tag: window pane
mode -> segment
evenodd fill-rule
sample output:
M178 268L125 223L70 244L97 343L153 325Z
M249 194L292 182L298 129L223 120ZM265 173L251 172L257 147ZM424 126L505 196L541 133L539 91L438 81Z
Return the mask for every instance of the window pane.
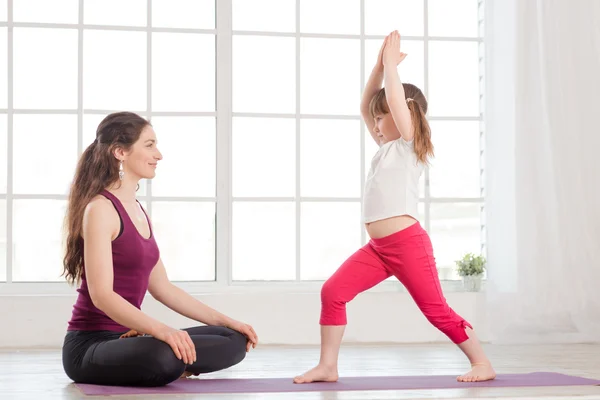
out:
M13 144L13 168L14 192L20 194L67 194L74 175L77 158L77 115L38 115L16 114L13 120L14 127Z
M45 0L13 0L13 21L18 22L56 23L78 24L78 0L55 0L51 1ZM0 5L6 7L6 2L0 2Z
M152 219L157 241L161 254L161 258L165 266L170 280L177 281L209 281L215 279L215 203L152 202Z
M7 78L8 74L7 70L8 64L7 60L8 56L7 43L7 28L0 27L0 59L5 61L0 62L0 108L7 108L8 100L8 80Z
M168 33L153 33L152 40L152 109L156 111L215 111L215 35Z
M296 276L296 238L295 203L291 202L283 203L257 203L233 202L233 245L232 276L233 280L294 280Z
M120 110L145 110L147 106L146 36L146 32L133 32L111 31L85 30L83 39L84 51L83 80L84 108L93 109ZM110 49L110 53L106 53L106 49ZM120 60L124 62L115 62Z
M480 156L479 121L431 121L432 139L434 145L435 155L431 162L430 175L430 192L432 197L480 197L480 166L479 162Z
M417 86L424 91L424 48L423 41L405 40L401 40L401 50L407 54L406 58L398 67L399 75L403 83L411 83ZM376 62L383 40L379 39L377 40L365 40L365 82L366 83Z
M84 23L94 25L138 26L147 26L147 0L86 0L84 3ZM112 60L117 60L121 58L113 57ZM122 58L123 60L128 58Z
M96 137L96 132L98 127L100 123L108 114L105 115L101 114L83 114L83 134L82 149L85 150L88 146L92 144Z
M63 238L62 231L67 202L63 200L14 200L13 207L13 281L61 281L65 278L61 276L63 269L62 260L64 255L63 250Z
M211 29L215 29L215 0L152 0L152 25L155 27L180 28Z
M301 280L316 280L327 279L350 256L361 246L361 209L360 202L354 203L303 203L301 207Z
M0 0L0 21L7 21L7 0ZM14 10L13 13L14 15Z
M360 126L358 121L336 120L302 120L300 137L301 193L302 197L360 197Z
M77 68L78 34L76 30L69 29L14 28L14 108L29 108L72 109L77 108L77 81L78 73Z
M83 135L82 150L85 150L94 140L96 136L96 132L97 128L100 123L107 115L95 114L83 114ZM145 196L146 192L147 180L142 178L139 183L140 187L137 192L137 196Z
M295 32L296 28L295 9L296 0L232 0L232 18L233 30L287 32Z
M478 37L478 0L428 0L428 12L429 16L428 27L429 36Z
M214 117L153 117L152 122L158 141L158 147L163 155L164 159L158 163L157 175L152 182L152 194L156 196L182 196L215 197L216 167L216 130Z
M300 31L304 33L352 34L360 34L360 0L302 0L300 3Z
M424 10L423 0L369 0L365 2L365 33L368 35L388 35L391 31L398 30L401 35L414 36L423 36Z
M7 145L7 114L0 114L0 193L7 193Z
M358 115L360 106L360 41L352 39L325 39L301 38L301 113L306 114L335 114Z
M430 229L430 235L433 246L435 260L441 276L444 279L460 279L455 271L455 261L461 258L465 253L472 252L476 254L480 253L481 238L480 231L480 204L459 203L449 204L432 203L430 207L431 216Z
M232 68L233 94L233 112L239 112L295 113L296 104L296 55L295 38L243 36L233 36L233 64Z
M6 281L6 263L7 241L7 236L6 231L7 223L7 219L6 200L0 200L0 281Z
M296 193L296 119L257 118L233 118L232 159L233 197L286 197L294 197Z
M436 116L479 116L479 57L478 42L464 42L430 41L429 46L429 107L428 114Z
M365 178L368 174L369 168L370 168L372 159L380 148L378 144L374 141L367 128L365 126L364 140L365 138Z

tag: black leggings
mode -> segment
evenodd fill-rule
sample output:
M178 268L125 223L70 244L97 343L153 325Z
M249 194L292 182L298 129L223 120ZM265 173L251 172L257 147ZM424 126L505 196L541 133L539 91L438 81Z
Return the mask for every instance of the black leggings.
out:
M242 361L246 353L247 338L238 332L228 328L212 326L201 326L186 329L195 345L197 361L191 365L187 365L176 357L171 347L166 343L150 336L119 338L124 332L98 331L70 331L66 335L62 351L63 367L68 377L77 383L125 386L160 386L165 385L177 379L186 371L196 374L213 372L230 367Z

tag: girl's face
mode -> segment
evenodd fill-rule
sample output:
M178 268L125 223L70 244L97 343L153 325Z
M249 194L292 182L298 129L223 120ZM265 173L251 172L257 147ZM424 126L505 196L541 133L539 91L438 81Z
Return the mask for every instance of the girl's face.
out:
M396 140L400 138L401 136L392 117L391 113L386 113L384 114L379 114L374 117L375 123L374 131L379 139L380 146L388 142Z

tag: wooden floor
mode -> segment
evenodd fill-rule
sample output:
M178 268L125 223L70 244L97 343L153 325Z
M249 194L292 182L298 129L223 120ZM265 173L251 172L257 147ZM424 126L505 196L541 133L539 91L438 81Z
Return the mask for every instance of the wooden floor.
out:
M467 368L467 363L458 349L451 345L406 345L343 346L340 362L340 376L394 375L459 374ZM375 391L353 392L322 392L217 395L143 396L144 399L278 399L318 400L370 399L471 399L475 398L530 399L600 399L600 386L578 386L574 387L493 388L438 390ZM86 398L74 387L63 372L59 350L41 350L9 351L0 351L0 399L12 400L23 399L41 399L45 400ZM557 372L591 378L600 379L600 345L490 346L485 347L494 363L498 373L522 373L538 371ZM292 347L264 346L252 351L243 362L228 370L212 374L214 378L281 377L291 377L313 366L318 357L318 347ZM122 396L100 397L95 396L88 398L141 399L142 396Z

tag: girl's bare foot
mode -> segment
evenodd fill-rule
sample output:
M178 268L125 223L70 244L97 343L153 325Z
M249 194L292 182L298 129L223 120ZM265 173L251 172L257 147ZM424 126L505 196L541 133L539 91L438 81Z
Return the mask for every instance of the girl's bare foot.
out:
M338 380L338 376L337 367L328 367L320 364L301 375L294 378L294 383L326 382L335 382Z
M472 369L467 373L456 378L458 382L474 382L492 380L496 377L496 374L490 363L480 363L478 364L472 364Z

